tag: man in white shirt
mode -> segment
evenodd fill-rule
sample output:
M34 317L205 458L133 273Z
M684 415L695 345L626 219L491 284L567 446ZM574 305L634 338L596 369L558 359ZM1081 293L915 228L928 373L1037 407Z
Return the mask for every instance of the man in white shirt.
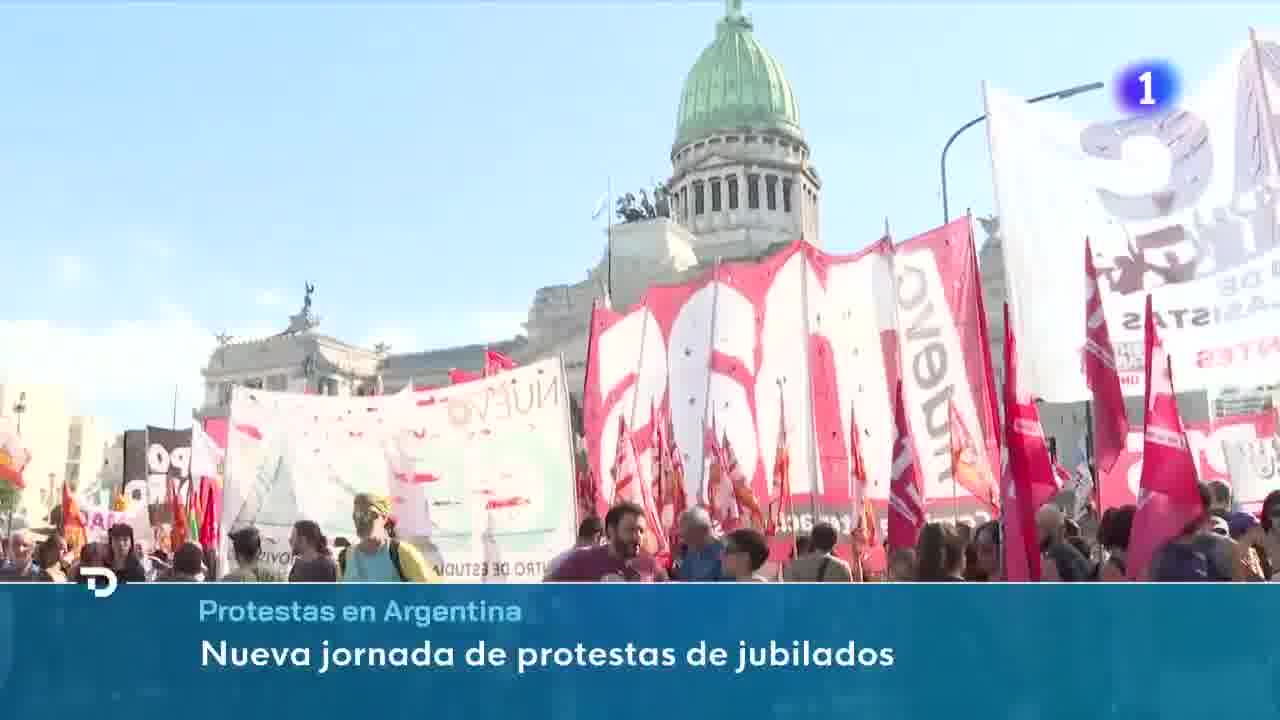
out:
M589 516L582 521L578 529L576 542L574 546L564 551L551 560L546 567L544 578L551 575L569 557L577 551L599 545L603 534L603 525L600 519L594 516Z

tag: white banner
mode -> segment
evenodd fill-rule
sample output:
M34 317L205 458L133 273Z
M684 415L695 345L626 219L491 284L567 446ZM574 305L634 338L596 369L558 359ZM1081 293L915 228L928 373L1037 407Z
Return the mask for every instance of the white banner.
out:
M1239 503L1251 505L1255 503L1261 504L1268 494L1280 485L1280 436L1249 441L1223 442L1223 450L1230 477L1235 499Z
M574 480L566 385L558 358L504 372L494 377L431 391L378 397L333 397L287 394L237 388L233 394L229 427L222 528L229 531L252 523L263 533L265 558L282 572L290 563L287 541L293 523L302 519L317 521L328 536L356 539L351 518L352 496L363 491L391 497L401 537L418 545L450 582L540 581L546 561L573 543L575 532Z
M1174 366L1175 385L1183 392L1220 384L1221 379L1273 381L1280 358L1280 335L1276 331L1280 305L1280 231L1277 226L1280 185L1276 177L1276 103L1280 101L1280 43L1259 34L1262 63L1249 44L1236 51L1186 103L1170 113L1089 124L987 86L986 95L989 136L1009 292L1028 390L1050 402L1078 401L1087 397L1079 361L1084 338L1084 242L1090 237L1126 395L1142 393L1143 303L1150 292ZM1271 100L1271 113L1265 112L1263 97Z

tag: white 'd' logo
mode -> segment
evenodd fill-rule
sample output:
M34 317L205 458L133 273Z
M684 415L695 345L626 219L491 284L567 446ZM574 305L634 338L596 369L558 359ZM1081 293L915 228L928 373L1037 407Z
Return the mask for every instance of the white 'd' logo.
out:
M88 579L88 587L93 593L96 598L105 598L111 596L115 592L118 585L117 577L113 570L109 568L105 568L86 567L80 569L80 574ZM105 578L105 587L100 589L96 578Z

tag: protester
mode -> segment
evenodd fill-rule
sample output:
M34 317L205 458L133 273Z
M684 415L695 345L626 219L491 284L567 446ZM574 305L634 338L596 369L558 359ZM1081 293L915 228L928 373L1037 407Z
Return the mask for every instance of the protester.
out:
M979 526L973 533L973 540L966 550L966 564L964 580L972 582L987 582L999 579L1001 558L1000 557L1000 527L998 521L990 521Z
M78 559L71 573L71 578L76 582L85 583L89 579L82 571L87 568L107 568L109 551L105 544L96 542L88 542L81 548Z
M1035 517L1039 545L1041 553L1041 578L1046 581L1077 582L1092 580L1092 572L1086 557L1069 542L1067 536L1066 517L1064 511L1055 504L1049 503L1040 508Z
M797 558L784 570L784 579L788 582L852 582L853 576L848 563L834 555L838 537L836 530L830 523L820 522L814 526L811 532L812 552Z
M794 537L793 550L789 560L793 560L811 552L812 548L811 536L807 534L799 534Z
M916 561L915 550L911 548L898 548L888 552L887 579L891 582L910 582L916 580Z
M1136 512L1136 505L1125 505L1106 510L1099 524L1097 538L1103 552L1103 559L1098 572L1098 580L1105 582L1120 582L1128 580L1127 567L1127 555L1133 523Z
M722 578L723 543L714 537L712 521L707 511L701 507L694 507L682 513L679 520L681 544L675 555L671 576L673 580L697 582L716 581Z
M1220 480L1215 480L1207 483L1208 501L1207 512L1229 514L1234 510L1233 503L1233 494L1230 485Z
M338 557L339 578L344 582L440 582L440 576L428 565L419 550L410 543L398 541L388 498L361 492L353 500L353 522L360 542L341 551Z
M288 576L288 582L336 582L338 577L338 566L332 555L327 540L318 524L309 520L295 522L290 539L290 545L295 559Z
M1265 581L1273 574L1263 546L1265 535L1257 518L1245 512L1232 512L1228 518L1228 527L1230 535L1237 544L1237 552L1235 562L1235 578L1250 582Z
M1269 562L1274 573L1271 577L1272 581L1280 580L1280 489L1268 494L1264 500L1259 518L1264 534L1262 541L1262 548L1265 555L1264 562Z
M146 582L148 578L148 571L141 558L141 550L135 542L133 528L127 524L117 523L108 529L108 549L107 566L113 570L119 583Z
M261 564L261 536L257 528L251 526L240 529L228 534L232 545L232 555L237 567L222 578L222 582L280 582L282 579L279 574Z
M8 544L9 548L9 560L0 571L0 580L10 582L36 579L39 573L33 558L35 543L33 536L27 530L18 530L11 533Z
M548 576L555 572L569 556L582 549L594 547L600 544L603 534L603 524L599 518L593 515L583 519L578 528L575 544L555 557L548 564L544 576Z
M927 582L944 582L963 581L965 568L965 544L959 532L949 524L938 522L929 522L922 528L916 545L917 565L917 580Z
M1185 526L1179 534L1157 550L1153 556L1147 572L1148 577L1154 582L1182 582L1231 581L1233 574L1234 546L1226 546L1224 558L1223 542L1231 543L1231 539L1212 533L1214 515L1204 512ZM1203 508L1213 505L1209 487L1200 483L1199 488Z
M35 580L42 582L64 583L68 581L62 566L62 558L65 552L65 540L55 533L39 544L35 552L34 561L40 568Z
M174 553L172 571L165 580L171 582L204 582L206 575L203 550L197 543L185 542Z
M612 581L645 582L664 579L652 557L640 551L647 529L645 510L639 504L624 502L616 505L607 512L604 522L605 544L584 549L569 556L546 580L553 582L591 582Z
M726 579L742 582L769 582L759 571L767 562L770 552L767 539L760 531L750 528L742 528L730 532L726 537L723 544L722 569Z

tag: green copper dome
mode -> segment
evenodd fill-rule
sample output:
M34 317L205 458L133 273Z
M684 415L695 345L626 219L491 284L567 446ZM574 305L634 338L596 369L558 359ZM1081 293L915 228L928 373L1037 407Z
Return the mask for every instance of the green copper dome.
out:
M799 139L803 138L795 98L781 66L753 36L751 21L741 13L741 0L727 0L727 15L718 23L715 41L704 50L687 76L682 95L678 116L675 146L680 147L718 132L738 130L778 131Z

